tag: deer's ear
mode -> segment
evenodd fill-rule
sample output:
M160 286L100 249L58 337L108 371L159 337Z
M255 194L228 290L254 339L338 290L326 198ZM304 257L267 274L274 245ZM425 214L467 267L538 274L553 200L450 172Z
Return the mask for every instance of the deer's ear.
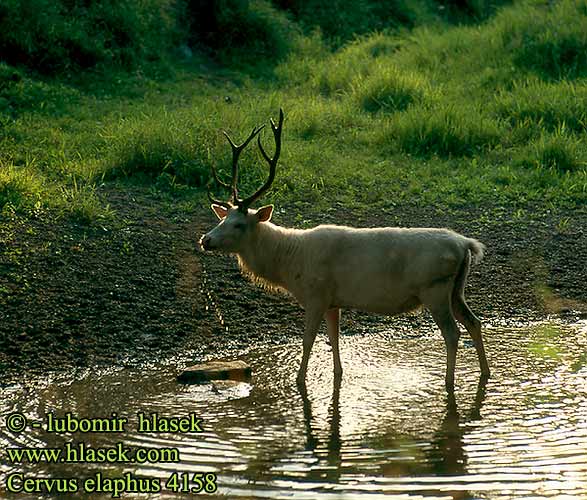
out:
M274 206L272 205L269 205L262 207L257 210L256 215L259 222L266 222L270 220L271 218Z
M211 207L212 210L220 220L224 219L227 215L228 213L228 209L220 205L214 204L212 204Z

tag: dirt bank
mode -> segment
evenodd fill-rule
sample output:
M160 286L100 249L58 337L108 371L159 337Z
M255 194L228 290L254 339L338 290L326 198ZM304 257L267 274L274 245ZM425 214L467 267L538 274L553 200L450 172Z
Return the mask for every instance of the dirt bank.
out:
M116 224L85 226L47 214L31 219L4 217L0 225L0 382L7 384L25 373L62 372L84 367L132 364L188 352L196 359L237 352L255 343L280 343L286 337L301 336L302 311L288 296L268 294L242 278L233 257L204 254L197 250L197 238L215 224L214 216L205 205L188 214L173 210L172 205L145 189L129 188L121 190L109 189L103 193L119 217ZM274 222L292 226L292 220L303 220L306 227L326 221L361 226L395 225L410 226L447 226L486 243L487 256L472 272L467 289L468 302L484 322L537 319L554 312L572 319L587 312L587 213L583 210L565 210L554 213L474 207L448 211L410 206L392 206L371 216L337 207L326 214L313 213L310 206L282 207L274 216ZM342 327L345 334L358 333L366 329L386 329L389 335L418 335L434 327L426 313L390 319L352 312L345 314Z

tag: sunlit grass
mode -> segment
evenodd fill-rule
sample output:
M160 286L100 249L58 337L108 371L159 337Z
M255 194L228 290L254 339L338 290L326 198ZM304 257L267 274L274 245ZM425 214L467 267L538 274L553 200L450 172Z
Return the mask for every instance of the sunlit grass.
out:
M0 162L0 200L2 200L2 205L8 209L21 209L25 207L33 207L41 203L45 194L43 178L39 174L31 165L27 166L19 166L6 162Z
M578 138L571 134L566 134L564 128L562 127L553 134L544 134L538 140L531 143L532 152L529 156L530 160L534 162L538 166L554 170L561 173L568 173L584 169L587 165L585 158L584 146Z
M430 156L435 154L443 157L472 155L490 149L499 143L501 135L499 124L495 121L485 116L473 107L450 105L443 104L427 107L413 108L393 118L382 131L378 141L384 148L387 144L398 151L419 156Z
M563 81L555 83L532 79L529 81L519 82L509 91L505 91L496 97L494 105L497 115L507 120L512 126L525 128L531 132L543 129L551 131L564 127L568 130L580 133L587 130L587 85L583 82Z
M386 112L403 111L413 104L418 104L422 102L429 92L426 81L417 75L408 73L390 65L381 65L376 67L371 75L355 79L352 84L352 97L359 107L368 112Z

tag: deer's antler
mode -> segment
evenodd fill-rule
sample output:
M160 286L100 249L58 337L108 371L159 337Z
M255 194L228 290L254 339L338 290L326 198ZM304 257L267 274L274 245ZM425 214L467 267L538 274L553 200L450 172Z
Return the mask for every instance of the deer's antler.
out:
M281 137L284 118L284 114L282 109L280 109L279 120L277 126L272 118L270 122L275 141L275 152L272 158L266 153L261 143L260 137L258 137L258 146L265 160L269 163L270 169L269 176L266 182L254 194L243 200L239 201L238 205L242 210L246 210L249 206L264 194L271 186L275 177L277 163L281 152Z
M231 192L231 198L229 202L221 201L213 198L209 190L207 194L209 199L212 203L220 205L226 208L231 208L236 205L241 211L246 211L250 205L269 189L275 178L276 167L279 157L281 149L281 135L284 118L284 114L281 108L277 126L272 118L270 121L276 145L274 156L270 158L264 149L261 143L260 136L257 137L260 150L263 157L269 163L270 169L269 177L262 187L252 195L243 200L238 198L238 161L242 151L264 127L264 125L253 128L252 132L244 142L239 145L235 144L226 131L223 132L229 143L232 149L232 172L230 185L220 179L214 166L211 167L213 176L216 182L225 189Z
M230 209L230 203L234 204L238 204L238 194L237 190L238 172L238 161L241 153L255 136L265 127L263 126L253 128L252 132L246 140L239 145L235 144L226 131L223 132L232 148L232 171L230 185L220 179L213 165L212 168L213 177L218 184L231 192L231 202L224 202L214 199L208 190L208 198L212 202Z

